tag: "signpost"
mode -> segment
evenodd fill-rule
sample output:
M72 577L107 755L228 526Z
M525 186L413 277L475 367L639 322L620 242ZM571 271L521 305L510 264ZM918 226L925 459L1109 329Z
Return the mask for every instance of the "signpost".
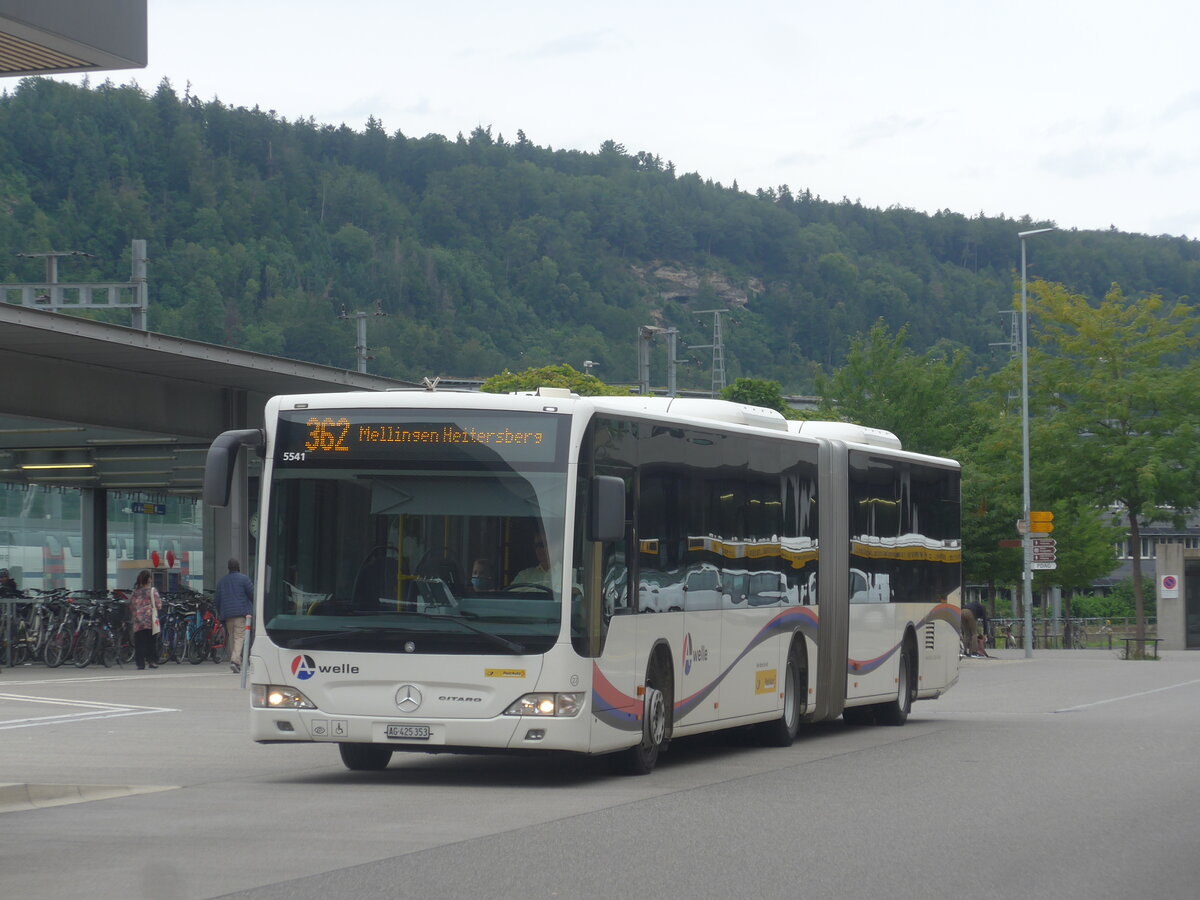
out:
M1031 570L1049 570L1056 569L1056 540L1052 538L1031 536L1032 555L1031 560Z
M1049 511L1030 511L1029 516L1027 536L1029 541L1029 570L1053 570L1057 568L1056 557L1056 540L1048 536L1053 530L1053 513Z
M1029 516L1029 532L1033 537L1042 536L1047 536L1054 530L1053 521L1054 516L1052 512L1048 511L1030 511Z

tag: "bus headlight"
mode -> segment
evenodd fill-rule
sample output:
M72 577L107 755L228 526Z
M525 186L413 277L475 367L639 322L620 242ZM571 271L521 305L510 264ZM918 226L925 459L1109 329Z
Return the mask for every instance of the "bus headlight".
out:
M290 686L251 684L251 691L252 706L257 708L280 709L317 709L316 705L309 700L303 693Z
M584 695L582 692L564 693L555 693L546 692L525 694L505 710L505 715L516 716L536 716L575 717L582 708Z

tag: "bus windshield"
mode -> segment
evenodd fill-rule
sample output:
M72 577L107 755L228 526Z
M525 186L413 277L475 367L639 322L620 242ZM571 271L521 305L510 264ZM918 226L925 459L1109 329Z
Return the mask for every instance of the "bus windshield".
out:
M382 653L511 654L544 653L558 640L562 618L561 593L566 477L554 416L525 416L516 430L510 415L503 424L448 418L441 420L422 410L420 422L406 421L403 411L370 416L282 414L269 493L263 619L270 639L281 647ZM505 431L542 435L549 447L520 447L456 446L448 453L429 439L446 433L496 435ZM392 453L371 435L421 435ZM326 443L343 441L349 449L324 453L303 448L331 434ZM364 447L354 444L361 428Z

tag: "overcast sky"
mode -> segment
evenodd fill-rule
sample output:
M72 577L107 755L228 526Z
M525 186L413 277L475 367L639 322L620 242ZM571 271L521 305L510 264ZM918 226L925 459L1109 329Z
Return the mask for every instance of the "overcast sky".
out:
M1186 0L925 0L608 2L341 0L149 0L149 68L92 76L154 89L163 77L201 97L362 130L369 114L408 136L466 134L480 124L513 141L519 128L537 145L595 151L605 139L673 161L679 174L690 172L747 190L784 184L835 201L846 197L869 206L1049 219L1060 226L1200 237L1200 10Z

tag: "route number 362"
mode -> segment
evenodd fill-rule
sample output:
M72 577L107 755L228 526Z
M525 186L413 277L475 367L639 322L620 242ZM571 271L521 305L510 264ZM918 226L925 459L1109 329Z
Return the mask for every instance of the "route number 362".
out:
M321 418L313 417L308 420L309 431L308 439L305 443L305 449L312 452L348 452L349 448L346 444L346 438L350 428L350 424L347 418L343 417L336 420L330 417Z

